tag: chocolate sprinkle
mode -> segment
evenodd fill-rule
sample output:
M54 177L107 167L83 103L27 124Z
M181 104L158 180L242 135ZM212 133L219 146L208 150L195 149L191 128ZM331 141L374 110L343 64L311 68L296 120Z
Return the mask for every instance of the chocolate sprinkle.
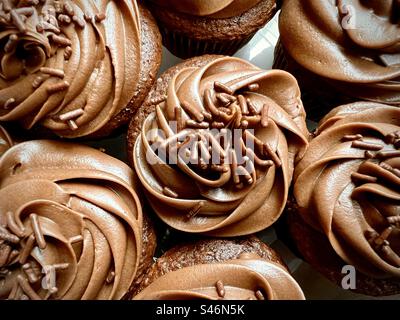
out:
M228 86L220 82L216 81L215 83L214 81L214 87L215 91L220 92L226 93L230 95L233 95L234 91Z
M104 13L100 13L95 15L95 20L96 22L100 22L106 19L106 15Z
M64 121L72 120L73 119L77 118L82 115L84 114L84 110L82 108L78 108L80 109L77 109L67 112L63 114L59 115L59 120Z
M72 131L74 131L78 129L78 126L74 120L68 120L67 123L69 127Z
M52 34L51 37L52 41L53 41L57 44L61 46L68 47L66 46L71 46L72 44L71 40L70 40L65 37L54 34Z
M238 98L239 105L241 109L242 114L245 115L249 114L249 112L247 102L244 96L243 95L239 95Z
M4 109L8 109L14 104L16 100L14 98L10 98L5 102L4 107Z
M351 146L354 148L365 149L365 150L374 151L380 151L384 146L380 144L372 143L361 141L353 141Z
M76 25L83 29L85 26L86 25L84 20L83 20L79 17L75 15L72 17L73 23L74 21Z
M63 79L65 75L63 70L55 69L56 68L41 67L40 70L40 72Z
M354 135L348 135L342 136L344 137L340 140L344 142L346 141L350 141L359 140L363 139L363 136L360 134L356 134Z
M251 113L251 114L256 115L257 115L260 113L258 112L256 107L250 99L247 99L247 104L249 109Z
M106 283L109 284L110 284L114 281L115 277L115 271L111 270L110 270L108 275L106 279Z
M38 216L36 214L32 213L29 217L35 237L37 243L40 249L42 249L42 250L46 248L46 243L41 227Z
M259 90L260 87L259 84L255 83L254 84L250 84L248 87L249 92L250 91L254 91L252 92Z
M174 191L172 190L168 187L164 187L163 190L163 194L169 197L176 198L178 198L178 194Z
M65 90L69 88L69 83L66 81L61 81L63 82L56 83L48 86L47 91L50 94L52 94L60 92Z
M381 159L397 157L400 157L400 150L396 150L392 151L381 151L376 154L376 157Z
M199 112L196 108L192 106L186 101L182 101L181 104L182 107L185 111L186 112L195 118L198 122L202 122L204 119L204 115Z
M17 243L19 243L20 239L15 235L10 233L6 228L0 225L0 239L4 240L8 242L16 244Z
M38 76L33 80L32 85L32 87L35 89L37 89L44 81L45 80L44 77L40 76Z
M265 300L265 298L263 294L260 290L257 290L255 293L255 295L258 300Z
M225 293L225 288L223 282L220 280L218 280L215 285L216 287L217 293L219 297L224 298L226 291Z
M388 238L392 232L394 228L392 227L394 226L389 226L374 240L375 244L379 246L384 244L384 241L388 239Z
M272 150L271 146L267 143L265 144L264 145L264 152L270 156L272 161L273 161L276 167L281 167L282 163L277 154Z
M261 126L263 127L267 127L269 123L269 105L265 104L264 103L261 113Z
M21 265L25 263L33 248L34 248L35 238L33 234L31 234L26 241L25 244L22 249L19 258L19 262Z

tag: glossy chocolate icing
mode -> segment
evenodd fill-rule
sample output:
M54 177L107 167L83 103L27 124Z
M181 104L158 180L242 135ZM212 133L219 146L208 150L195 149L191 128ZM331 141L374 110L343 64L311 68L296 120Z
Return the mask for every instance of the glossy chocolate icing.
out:
M279 217L285 205L292 176L294 163L303 153L307 145L307 133L304 111L297 82L290 74L279 70L264 71L245 61L237 58L222 57L202 67L182 68L169 83L166 100L157 105L156 110L144 122L141 136L136 141L133 157L136 171L146 191L151 205L160 218L172 227L187 232L204 233L220 236L235 236L253 233L269 226ZM163 162L160 153L153 152L155 145L170 151L179 149L178 164L171 164L171 158ZM234 129L240 130L238 139L229 139L229 131L234 135ZM222 135L229 143L216 142Z
M85 146L45 140L39 140L19 144L10 149L0 160L0 299L119 299L125 295L136 274L140 258L142 245L142 215L141 206L133 187L133 171L123 163L97 150Z
M399 2L395 0L340 0L336 1L292 0L284 0L280 20L280 27L281 41L288 55L304 68L321 77L342 92L351 97L399 106L400 102L400 13Z
M221 299L232 300L304 300L304 295L301 289L297 283L283 267L275 263L267 261L254 254L243 254L237 259L219 263L194 265L173 271L167 273L158 278L133 299L140 300L140 299L151 300L204 299L215 300Z
M228 18L240 15L245 12L249 10L258 4L262 0L206 0L208 1L200 0L149 0L156 4L170 9L174 8L173 9L179 12L195 16L200 16L214 18Z
M97 1L79 0L11 1L7 0L0 7L0 121L19 121L28 129L39 123L60 136L72 138L89 135L101 129L112 118L128 105L134 94L139 79L140 65L140 31L139 14L136 1L123 1L105 0Z
M331 111L322 121L317 132L317 137L312 140L304 157L295 168L294 192L302 218L311 226L326 236L335 251L347 264L354 265L358 271L375 278L400 277L400 108L368 102L360 102L339 107Z

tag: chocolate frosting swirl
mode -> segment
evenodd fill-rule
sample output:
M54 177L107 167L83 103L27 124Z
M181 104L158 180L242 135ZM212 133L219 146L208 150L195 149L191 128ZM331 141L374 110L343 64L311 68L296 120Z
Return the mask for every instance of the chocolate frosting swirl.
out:
M307 152L296 168L295 175L294 193L303 219L317 230L326 235L337 254L347 263L355 266L359 271L376 278L400 277L400 271L400 108L368 102L360 102L339 107L335 109L323 119L319 127L317 137L311 141Z
M284 0L280 21L281 41L291 57L304 68L323 78L350 96L393 105L400 105L400 6L397 0L340 0L336 1L290 0Z
M0 159L0 298L21 299L120 299L128 290L135 276L140 257L142 214L140 203L133 187L133 171L123 163L97 150L85 146L44 140L20 143L11 149Z
M146 191L152 207L163 221L175 228L182 231L220 236L234 236L254 233L267 227L277 220L285 205L292 176L294 163L307 147L307 131L305 123L305 114L296 80L288 73L278 70L264 71L247 62L236 58L222 57L202 67L182 68L172 79L169 85L166 100L157 105L156 110L144 122L141 136L137 139L134 149L134 162L136 171ZM163 157L163 154L172 155L177 149L179 157Z
M158 278L133 299L138 300L185 300L200 299L217 300L221 299L232 300L255 300L259 299L278 300L305 300L304 295L301 289L297 283L283 267L275 263L266 261L256 255L246 256L242 256L237 259L219 263L194 265L173 271L167 273Z
M0 158L13 144L13 142L11 138L5 129L0 125Z
M168 8L172 8L178 12L195 16L198 16L214 18L228 18L240 15L245 12L249 10L258 4L262 0L206 0L208 1L200 0L149 0L161 6Z
M0 121L19 121L28 129L39 123L60 136L72 138L88 135L99 130L125 107L133 97L139 77L140 65L140 28L136 1L124 1L104 0L99 1L75 0L46 0L44 1L7 1L0 5Z

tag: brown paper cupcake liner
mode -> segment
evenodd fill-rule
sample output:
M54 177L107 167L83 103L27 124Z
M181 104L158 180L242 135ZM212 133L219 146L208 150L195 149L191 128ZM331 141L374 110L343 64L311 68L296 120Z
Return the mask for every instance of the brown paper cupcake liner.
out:
M294 75L298 81L302 94L302 99L307 115L308 119L318 122L320 120L335 107L357 101L357 99L346 95L340 92L325 80L311 73L304 69L285 53L285 50L280 40L279 40L275 49L273 68L287 71Z
M163 40L163 44L171 53L180 58L184 59L195 56L198 56L206 54L212 54L231 55L235 54L238 50L244 46L252 39L256 32L238 39L232 40L225 40L221 41L213 40L199 40L191 38L186 34L181 32L173 31L161 26L160 29Z

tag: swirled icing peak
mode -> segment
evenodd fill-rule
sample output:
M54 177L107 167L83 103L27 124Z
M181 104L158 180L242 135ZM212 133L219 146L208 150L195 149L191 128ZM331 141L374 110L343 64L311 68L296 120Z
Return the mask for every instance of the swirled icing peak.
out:
M323 119L318 130L318 136L310 142L310 146L305 155L296 168L295 175L294 193L302 215L305 221L316 229L325 234L336 253L347 263L355 266L360 271L375 278L400 277L400 108L368 102L360 102L339 107L335 109Z
M222 299L229 300L304 300L303 292L297 283L283 267L275 263L266 261L255 255L243 255L237 259L219 263L205 264L194 265L166 273L158 278L134 298L137 300L143 299L148 300L186 300L199 299L218 300Z
M135 168L153 207L161 219L175 228L183 231L228 236L248 234L261 230L272 224L280 215L284 207L292 175L294 163L303 152L307 144L307 130L305 124L305 115L297 83L293 76L283 71L277 70L264 71L247 62L236 58L222 57L202 67L184 68L177 72L169 84L165 101L156 106L156 111L145 120L141 136L136 142L134 149Z
M0 160L0 299L66 299L70 300L89 299L119 299L126 294L135 276L140 258L142 214L140 203L132 186L133 171L123 163L94 149L79 145L43 140L20 143L10 149Z
M173 9L179 12L195 16L205 16L213 18L227 18L236 16L241 14L247 11L257 5L261 0L206 0L208 1L200 0L149 0L159 5L172 9Z
M100 130L111 118L119 113L131 100L138 80L140 68L140 28L136 1L92 0L51 0L27 1L5 0L0 3L0 121L20 121L28 129L39 123L61 136L70 137L84 136Z
M283 5L280 21L280 30L282 43L291 57L303 67L312 72L327 79L351 96L389 104L400 105L400 6L398 0L332 0L328 1L298 0L286 0Z

